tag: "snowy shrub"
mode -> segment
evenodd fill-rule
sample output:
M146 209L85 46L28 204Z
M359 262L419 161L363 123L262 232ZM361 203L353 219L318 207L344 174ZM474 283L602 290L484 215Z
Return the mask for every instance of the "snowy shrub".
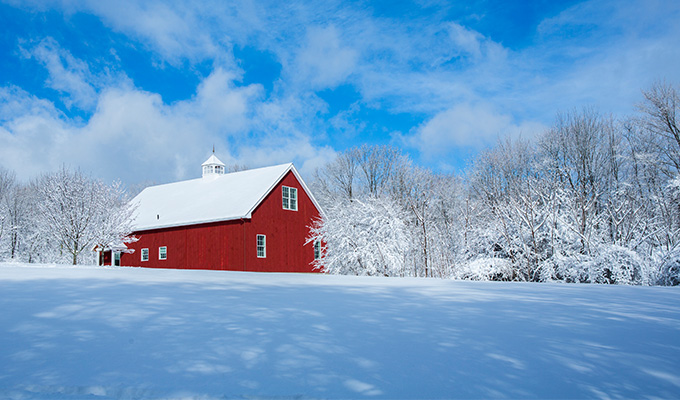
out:
M483 257L474 260L464 265L456 271L454 278L466 280L487 281L511 281L514 277L514 272L511 262L507 259L502 258Z
M594 283L623 284L641 284L643 279L644 262L640 256L635 252L623 247L615 245L604 245L599 248L598 254L590 263L590 281Z
M582 255L574 254L566 255L562 253L556 253L548 260L541 264L541 275L544 280L555 280L570 283L581 283L590 282L591 272L589 268L590 257Z
M549 282L559 280L557 276L557 272L559 264L556 259L557 257L553 256L543 261L538 265L536 273L536 277L538 281L543 282Z
M667 286L676 286L680 285L680 250L677 250L667 255L661 265L658 278L657 280L657 284Z
M334 274L367 275L372 276L405 276L406 257L409 249L408 244L412 242L408 235L403 216L397 205L388 198L370 197L365 200L340 201L328 208L323 218L313 224L308 242L319 241L325 244L321 259L316 261L316 267L327 273Z
M649 268L650 263L645 260L632 250L616 245L604 245L599 247L597 256L571 254L565 255L559 252L540 264L539 273L540 281L561 281L570 283L627 284L631 285L642 284L652 284L654 274Z

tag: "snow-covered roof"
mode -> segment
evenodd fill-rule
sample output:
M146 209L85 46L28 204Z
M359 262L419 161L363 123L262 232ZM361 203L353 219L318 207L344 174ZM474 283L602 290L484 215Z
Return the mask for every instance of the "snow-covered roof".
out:
M213 165L218 165L225 166L225 164L220 161L213 153L202 165L202 166Z
M216 176L211 179L202 178L149 187L145 189L132 200L137 208L133 226L134 230L144 230L246 218L250 219L253 211L267 195L289 171L293 172L309 195L309 192L292 163L248 170ZM313 202L318 205L310 194Z

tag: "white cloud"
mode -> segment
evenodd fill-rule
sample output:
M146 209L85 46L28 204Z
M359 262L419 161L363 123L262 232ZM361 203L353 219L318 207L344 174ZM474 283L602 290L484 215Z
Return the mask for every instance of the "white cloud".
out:
M660 79L667 79L674 83L680 81L680 70L676 67L680 62L680 52L672 51L680 40L680 26L676 22L680 15L680 2L645 1L628 2L624 8L618 1L586 1L564 10L555 16L542 21L536 30L538 34L534 45L522 51L519 56L533 62L536 80L529 80L518 95L531 107L534 115L548 114L552 117L556 112L584 106L595 106L606 112L612 112L617 116L630 115L634 110L634 105L641 100L641 91Z
M629 38L642 34L646 36L652 36L659 32L659 28L664 28L667 24L676 25L674 19L680 11L680 4L676 2L663 0L636 0L628 1L625 5L617 0L585 0L577 3L561 11L557 15L548 17L541 21L537 28L537 32L544 37L556 36L559 40L565 42L574 41L580 44L583 50L587 50L587 41L606 41L618 38Z
M227 144L229 135L247 135L249 128L249 112L254 106L259 90L257 86L235 87L225 72L218 69L200 83L195 98L170 105L163 103L160 95L136 90L109 90L102 94L95 113L86 126L79 130L78 142L86 144L96 158L88 160L91 168L97 168L103 159L108 167L117 166L117 160L126 160L130 165L120 165L119 175L131 170L139 172L141 167L145 176L162 177L167 180L183 179L198 175L200 162L215 143L225 161L229 161L232 156ZM73 154L83 160L83 155ZM125 177L129 181L134 177Z
M444 154L456 148L462 147L479 149L495 143L497 139L506 135L520 135L529 139L546 128L543 124L535 122L527 122L516 124L511 116L497 111L488 104L470 104L462 103L454 106L436 115L417 129L414 135L407 139L409 145L418 149L428 156L436 156Z
M262 2L168 1L26 0L15 4L33 4L39 10L57 8L67 17L82 11L99 17L105 26L134 40L122 44L150 50L152 59L160 68L167 64L186 69L213 64L213 73L202 81L191 98L166 105L157 94L140 91L116 78L106 84L60 46L45 45L31 54L51 72L49 84L76 107L96 107L85 127L68 120L50 105L29 95L19 102L0 104L9 122L3 123L6 137L22 121L23 133L52 120L59 135L74 138L93 137L84 152L102 157L98 142L111 135L108 153L116 160L139 164L116 147L127 148L131 154L153 155L163 171L171 170L174 176L191 176L195 156L214 143L230 152L224 159L255 166L269 157L284 162L287 152L301 160L317 159L329 149L315 146L317 136L332 141L336 133L351 136L352 128L368 122L352 118L369 114L410 113L415 126L404 142L430 156L440 156L457 147L479 148L494 142L499 135L521 133L527 137L551 123L556 112L586 105L600 106L606 113L630 110L651 81L662 78L675 82L680 81L680 52L675 51L680 33L680 3L650 0L637 0L624 6L614 0L581 2L548 18L511 48L503 46L503 36L485 36L482 24L462 15L454 23L448 18L456 13L437 12L404 18L386 16L376 17L370 5L342 2ZM232 46L248 47L270 55L283 66L268 94L260 85L238 86L242 72L234 59ZM332 114L315 92L351 83L360 97ZM17 112L9 110L32 108L37 112ZM467 8L465 12L482 13L486 10ZM387 123L386 132L396 129ZM36 117L31 126L27 118ZM382 121L367 121L376 126ZM408 126L395 128L408 131Z
M370 29L370 37L354 41L365 44L369 51L361 49L362 53L378 54L367 63L363 59L357 70L356 78L365 102L396 112L405 113L415 112L430 115L460 102L478 102L481 92L486 96L511 87L513 77L524 72L514 65L514 53L479 32L455 22L436 20L427 25L413 26L408 23L396 26L395 21L381 21L372 21L377 25Z
M75 58L67 51L61 48L53 38L47 37L30 49L22 49L25 56L34 58L46 68L49 74L46 85L51 88L63 94L62 100L68 108L75 106L82 109L90 109L94 107L97 97L96 91L92 83L93 77L87 64Z
M337 156L337 152L329 146L319 147L315 146L309 138L304 136L299 136L284 138L267 136L265 145L258 145L254 144L241 147L239 153L239 162L252 167L254 166L271 165L290 162L295 162L296 166L306 181L310 180L316 168L320 167L332 160Z
M39 117L55 119L61 118L62 114L50 101L39 98L31 94L16 86L9 86L7 87L0 87L0 122L5 123L15 120L18 116L29 115Z
M342 43L337 29L333 26L323 28L316 27L307 29L306 41L304 45L299 51L293 67L288 73L294 75L294 80L298 82L306 82L316 89L332 88L343 82L354 70L358 55L356 51Z
M7 0L16 6L41 11L56 9L64 13L66 17L81 12L95 15L100 18L104 24L119 32L137 40L147 49L157 54L160 67L166 63L176 66L182 66L184 61L199 62L206 60L219 60L222 65L233 65L233 61L227 51L231 40L222 32L221 24L230 22L217 20L216 16L225 17L229 6L238 9L235 4L229 5L214 2L146 0L125 0L111 1L89 0L23 0L19 1ZM232 15L235 26L244 22L238 20L240 15Z
M151 0L147 1L124 0L115 2L94 0L73 1L76 5L67 3L66 8L73 6L77 9L91 12L99 16L115 30L135 37L159 54L163 60L175 65L181 65L182 60L186 58L192 61L199 61L219 57L221 46L215 39L199 14L201 7L192 7L192 2L183 4L180 2L172 4L164 1Z
M160 95L125 86L105 89L98 95L96 109L85 123L68 119L50 102L36 97L17 87L0 87L0 158L3 166L15 170L21 179L28 179L46 171L57 169L63 164L79 168L98 177L109 180L119 178L129 183L144 181L172 181L200 176L200 165L209 154L214 144L221 159L227 164L236 163L254 167L294 161L303 174L309 176L320 163L335 156L332 148L315 146L311 137L298 130L291 130L298 109L304 109L303 103L289 108L286 103L274 104L261 102L261 87L257 85L238 87L234 85L232 74L218 68L200 83L193 98L171 104L164 103ZM261 125L268 117L270 125ZM272 131L259 131L264 126ZM275 108L275 114L265 116ZM287 136L281 133L288 129Z
M462 50L462 52L467 53L476 58L480 57L482 53L482 40L485 38L480 33L469 29L457 23L451 23L449 26L449 35L452 41L458 49Z
M249 121L252 111L251 103L259 100L262 94L262 88L258 83L243 87L234 86L235 74L218 67L206 78L199 84L195 98L178 103L175 108L179 113L191 115L200 120L210 131L219 132L227 135L246 131L249 127Z
M55 144L67 142L70 133L70 129L63 116L50 102L38 98L17 87L0 87L0 144L0 161L4 167L15 170L18 176L24 179L35 176L45 171L47 167L54 169L67 160L60 160L53 152ZM49 133L48 139L41 133Z

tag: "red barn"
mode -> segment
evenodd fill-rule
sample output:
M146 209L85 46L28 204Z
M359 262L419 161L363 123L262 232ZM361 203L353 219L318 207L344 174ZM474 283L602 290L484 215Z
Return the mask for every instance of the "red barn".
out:
M213 155L203 165L203 178L155 186L147 188L132 200L138 206L133 233L139 240L127 245L129 251L120 253L120 265L156 268L205 269L274 272L316 272L312 264L319 255L319 244L306 242L312 220L320 217L320 208L292 163L226 174L224 164Z

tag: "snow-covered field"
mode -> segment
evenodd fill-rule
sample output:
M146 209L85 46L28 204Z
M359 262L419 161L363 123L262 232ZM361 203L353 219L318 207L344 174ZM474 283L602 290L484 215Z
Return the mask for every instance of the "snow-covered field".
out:
M647 397L676 398L680 396L680 288L444 281L433 279L368 278L334 276L121 268L42 266L0 264L0 398L490 398L642 398Z

